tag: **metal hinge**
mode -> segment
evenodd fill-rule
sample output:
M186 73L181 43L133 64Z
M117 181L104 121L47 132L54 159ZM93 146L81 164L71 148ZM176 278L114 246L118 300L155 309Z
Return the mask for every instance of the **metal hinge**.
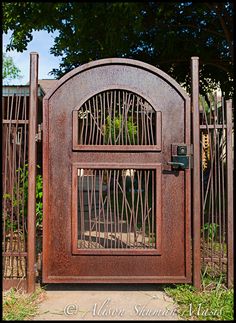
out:
M42 125L43 127L42 123L40 124L38 124L38 131L35 137L36 142L38 142L42 141Z

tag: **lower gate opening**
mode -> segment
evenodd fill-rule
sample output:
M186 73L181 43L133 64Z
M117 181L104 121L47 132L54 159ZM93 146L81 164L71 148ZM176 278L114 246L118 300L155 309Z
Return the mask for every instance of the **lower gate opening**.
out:
M155 170L125 169L78 169L78 249L156 249L156 217L155 202Z

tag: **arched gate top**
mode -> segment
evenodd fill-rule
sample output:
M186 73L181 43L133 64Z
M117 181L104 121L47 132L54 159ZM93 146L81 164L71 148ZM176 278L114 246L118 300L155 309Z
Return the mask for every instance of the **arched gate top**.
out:
M132 59L122 58L105 58L87 63L80 66L65 74L62 78L58 80L54 87L48 92L44 98L44 100L49 100L54 93L70 79L76 75L84 72L88 70L103 66L112 65L122 65L135 67L149 72L164 80L167 83L177 92L181 95L184 100L186 101L190 100L189 96L183 88L171 77L167 74L161 70L147 63L140 61Z

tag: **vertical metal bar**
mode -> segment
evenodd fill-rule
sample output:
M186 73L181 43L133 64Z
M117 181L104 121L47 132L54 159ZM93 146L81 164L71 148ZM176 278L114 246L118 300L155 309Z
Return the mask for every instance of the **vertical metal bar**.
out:
M90 125L92 129L92 134L91 145L95 145L95 139L96 133L95 135L96 119L95 114L98 108L97 105L97 101L96 99L96 104L95 102L95 98L97 99L97 96L96 97L93 96L92 102L92 106L90 114L91 114L91 120L90 118L91 125ZM93 111L92 113L92 109L93 107Z
M222 138L221 155L222 155L221 159L221 163L222 183L222 215L223 213L222 220L222 224L223 222L222 229L222 236L223 250L222 257L228 257L224 254L226 253L225 249L226 241L226 208L225 190L225 177L224 164L225 159L224 152L224 145L226 136L225 121L225 101L223 97L222 98L222 103L221 101L222 109Z
M221 167L220 169L221 163L221 148L220 144L221 140L221 135L223 128L223 125L221 130L220 128L218 131L217 138L217 156L218 170L217 168L218 176L218 192L219 196L218 201L218 210L219 218L218 216L219 230L219 242L220 250L219 259L220 270L221 272L223 268L222 263L223 254L222 256L222 238L221 240L222 234L221 235L222 225L222 205L221 201L222 197L221 184ZM221 124L220 115L222 107L223 106L219 107L219 111L217 113L217 123L218 125Z
M97 170L95 169L92 174L94 193L94 208L95 224L96 238L96 242L95 243L97 249L98 246L98 239L97 234L98 234L97 217L97 196L96 191L97 175ZM97 117L97 121L98 123L98 119ZM98 133L97 134L98 136Z
M96 118L96 135L95 134L96 140L95 144L98 145L99 128L99 106L98 99L98 95L96 95L96 117L95 116L94 114L94 118Z
M213 260L214 256L214 247L215 243L214 238L214 233L215 227L217 220L217 171L216 166L217 162L216 145L217 147L216 136L216 131L217 133L216 124L216 112L217 106L215 94L213 96L213 102L212 106L213 110L213 122L212 137L213 141L212 148L213 153L212 156L212 175L213 173L212 180L212 214L211 223L212 227L211 242L211 266L214 271L215 269L215 264Z
M203 159L204 153L206 157L207 155L207 154L204 150L205 146L204 145L203 139L202 139L201 156L201 209L202 215L201 213L202 219L202 220L201 224L203 228L201 237L202 239L202 247L203 251L202 254L203 264L205 268L205 247L206 249L205 242L205 236L204 227L205 223L204 210L204 174ZM200 131L201 138L205 138L204 137L203 134L204 134L202 130L202 132ZM204 107L203 108L204 110Z
M136 242L136 231L135 218L135 214L134 197L134 170L130 169L129 172L130 172L131 186L131 212L130 225L131 231L133 227L134 238L133 241L134 247L137 247Z
M86 112L84 112L85 106L83 105L80 110L82 121L82 125L80 135L79 144L82 144L80 145L84 144L84 136L85 118Z
M89 99L88 103L89 109L89 114L88 127L89 135L87 145L91 145L93 144L92 141L92 126L93 128L92 119L92 112L91 103L93 106L93 103L91 101L94 100L94 96L92 99L93 100ZM86 139L87 141L87 138Z
M116 215L117 217L116 206L116 195L115 193L116 189L115 191L117 185L116 184L118 179L116 179L116 170L113 170L113 199L114 197L113 204L113 215L114 221L113 219L114 223L114 240L115 240L114 244L114 248L116 248L117 234L118 230L117 226L117 222ZM111 235L111 240L113 240L112 236Z
M75 149L78 144L82 144L81 138L82 132L82 130L80 134L80 139L78 138L79 134L78 126L79 122L78 115L78 111L76 110L77 111L72 111L72 118L73 120L72 122L73 126L72 124L73 131L72 129L73 133L73 148Z
M22 210L24 210L24 212L22 214L22 226L23 234L24 250L26 250L26 236L25 227L26 229L25 222L25 218L26 214L25 209L25 193L23 189L22 199L23 203L22 204ZM23 155L23 172L25 172L26 156L28 139L27 136L28 125L25 122L24 127L24 136ZM27 105L27 98L25 93L24 93L23 112L24 119L26 122L27 118L27 113L26 109ZM23 177L23 182L22 184L24 188L25 182L25 177ZM26 271L26 268L25 269Z
M119 204L119 195L118 191L119 187L118 186L120 175L120 171L118 168L117 173L117 178L115 188L116 199L116 203L117 213L116 211L117 216L117 220L118 236L118 249L120 246L120 241L121 243L120 237L122 230L122 223L120 223L120 219Z
M156 130L155 139L156 140L152 143L155 144L158 146L158 149L162 149L162 113L158 111L156 112L155 113Z
M91 232L92 230L91 225L92 217L92 213L91 196L89 195L92 195L92 187L90 190L90 183L89 185L90 177L89 175L86 176L87 188L87 200L89 220L89 242L88 244L90 249L91 245L91 241L92 243L91 236ZM91 190L91 194L90 192Z
M155 218L155 200L154 196L155 196L155 178L155 171L152 171L152 178L151 182L152 188L151 186L152 194L152 202L151 200L152 206L152 248L155 248L155 243L154 238L157 242L157 238L159 241L159 237L157 235L157 231L155 232L156 223Z
M113 119L112 121L112 112L111 108L112 98L112 91L107 91L106 94L107 94L106 99L107 97L107 110L108 116L110 119L109 131L109 135L107 143L108 144L112 145L112 136L111 132ZM109 99L109 93L110 95L110 102Z
M35 288L35 272L36 256L35 252L36 244L36 184L36 139L35 141L36 133L37 121L38 79L38 53L32 52L30 55L30 103L29 126L29 142L28 165L28 216L27 221L28 229L27 250L28 254L27 271L27 289L28 293L34 292Z
M103 109L102 96L103 95L99 94L100 103L100 107L99 116L97 119L98 121L97 121L99 125L99 119L100 117L100 126L99 130L100 128L99 144L100 146L102 143L102 137L103 121Z
M113 99L114 112L113 113L113 122L114 126L113 131L114 141L114 145L116 145L116 90L114 90L113 93L114 94ZM111 107L112 109L112 105L111 103Z
M140 121L139 114L139 101L140 99L138 95L137 97L137 101L136 105L137 111L136 109L137 119L137 145L139 145L139 119Z
M87 102L85 102L85 114L84 114L86 118L85 132L84 141L85 142L81 143L85 145L88 144L88 138L87 134L88 130L88 113Z
M147 140L146 144L148 145L152 144L150 142L150 132L151 132L149 128L149 119L148 112L149 111L145 110L146 120L146 128L145 126L147 133Z
M227 173L227 283L228 287L233 287L233 272L234 274L233 267L233 166L232 143L232 100L226 100L226 124L227 128L226 139L227 148L226 151Z
M201 212L200 199L200 136L199 113L199 57L192 57L191 60L192 89L192 116L193 138L193 155L194 153L193 161L194 165L193 172L193 283L196 288L200 290L201 282L201 264L200 241L200 229L201 221L200 216Z
M113 170L107 170L108 176L108 183L107 196L108 194L107 200L108 218L108 225L107 236L110 237L108 236L112 237L113 235L113 229L112 204L112 197L111 192L112 186L111 188L112 178ZM112 243L111 239L108 238L108 249L110 244L110 248L112 248ZM110 219L110 231L109 228L109 217ZM109 106L112 108L112 104ZM111 117L112 115L112 110L111 111Z
M84 177L86 170L84 169L80 169L80 174L81 180L80 178L81 190L80 194L81 208L81 239L84 244L85 236L85 207L84 209L85 204L85 200L84 195L87 194L83 192L86 191L84 183Z
M222 112L222 104L219 108L219 110L217 113L218 121L217 119L217 124L222 126L222 128L218 130L217 142L218 156L217 154L218 172L218 192L219 196L218 203L218 207L219 219L218 217L219 225L219 247L220 245L219 251L220 249L219 259L220 271L224 270L223 269L222 258L223 258L222 249L222 188L221 169L221 141L223 129L222 121L221 117L222 115L221 110ZM220 103L221 101L221 96L219 102ZM218 99L217 101L217 106L218 104Z

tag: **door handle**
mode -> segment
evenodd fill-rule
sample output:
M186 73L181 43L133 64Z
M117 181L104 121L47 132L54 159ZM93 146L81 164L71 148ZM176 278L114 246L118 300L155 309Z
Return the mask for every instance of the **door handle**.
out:
M187 145L185 144L180 144L182 145L177 145L177 155L172 155L171 161L166 163L169 165L175 170L184 170L189 168L189 157L187 154Z
M184 169L185 168L184 165L185 167L184 163L176 162L167 162L167 164L172 166L173 169Z

